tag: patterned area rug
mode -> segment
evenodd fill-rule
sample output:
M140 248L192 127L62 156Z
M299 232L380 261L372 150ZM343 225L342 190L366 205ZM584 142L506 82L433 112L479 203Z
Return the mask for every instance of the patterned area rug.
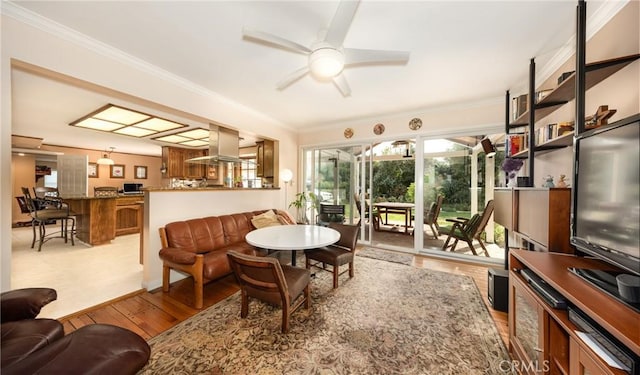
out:
M357 251L356 255L359 256L381 260L408 265L411 265L413 261L413 256L408 254L403 254L401 253L382 250L371 248L364 248L358 251Z
M501 368L508 359L508 355L478 290L470 277L410 267L363 257L356 257L356 276L349 280L347 274L341 275L339 288L333 291L330 272L319 272L312 282L312 309L301 309L292 315L290 333L280 334L281 310L254 300L250 302L248 319L239 318L240 296L236 294L151 339L151 359L141 374L502 374Z

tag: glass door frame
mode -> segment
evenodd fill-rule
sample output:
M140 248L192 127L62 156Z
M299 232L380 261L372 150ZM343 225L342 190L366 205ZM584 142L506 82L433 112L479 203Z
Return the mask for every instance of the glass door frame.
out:
M317 181L316 177L318 165L317 153L324 150L335 149L339 149L344 152L345 147L351 149L351 156L356 159L351 165L350 182L350 187L352 191L346 192L344 203L350 205L349 214L345 219L348 223L354 224L358 221L354 214L356 210L355 197L352 195L358 191L360 197L364 197L367 191L371 191L371 184L373 173L372 155L371 151L373 146L371 143L347 143L343 144L335 144L316 146L301 147L301 158L302 162L300 168L301 183L300 190L307 194L316 191ZM359 242L363 244L369 244L373 229L373 225L366 226L366 220L360 220L360 235ZM367 205L361 205L361 211L358 218L371 217L373 211L371 206ZM307 214L311 213L311 223L316 225L315 214L315 210L309 202L307 205ZM353 151L359 148L360 150L360 157ZM363 212L367 208L369 212Z

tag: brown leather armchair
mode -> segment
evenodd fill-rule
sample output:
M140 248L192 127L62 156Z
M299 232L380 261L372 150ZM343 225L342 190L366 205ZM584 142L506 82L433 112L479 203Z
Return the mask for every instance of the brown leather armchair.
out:
M104 324L94 324L85 326L65 336L62 324L54 319L36 319L42 307L57 298L56 290L48 288L27 288L5 292L0 295L1 323L0 327L1 337L1 354L0 371L3 375L16 374L52 373L69 374L134 374L146 364L150 355L150 348L146 341L136 334L123 328Z

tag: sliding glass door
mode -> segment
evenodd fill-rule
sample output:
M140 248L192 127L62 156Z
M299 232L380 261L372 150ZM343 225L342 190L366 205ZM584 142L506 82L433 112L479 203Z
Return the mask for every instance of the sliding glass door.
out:
M366 152L370 147L364 145L357 145L353 146L345 146L304 149L303 154L303 162L304 190L308 197L306 212L311 223L325 225L331 222L339 222L361 225L361 241L369 241L368 220L360 220L361 217L369 218L365 205L360 205L361 197L365 196L370 189L369 185L371 169L370 163L370 153Z
M382 248L413 253L421 252L440 255L484 260L492 258L504 259L504 251L495 243L494 238L500 238L499 229L495 231L492 218L483 229L481 236L484 245L489 248L489 258L484 256L477 239L473 239L474 247L482 257L476 256L465 241L459 241L455 249L442 250L448 236L438 229L452 225L451 219L468 219L474 214L482 212L486 204L492 197L501 156L500 152L493 158L487 158L480 144L485 135L457 136L434 139L421 138L384 141L376 144L332 146L305 149L303 153L304 190L310 198L305 207L310 223L325 225L333 221L361 225L360 243ZM436 215L429 210L435 205L439 207ZM492 139L496 144L500 139Z

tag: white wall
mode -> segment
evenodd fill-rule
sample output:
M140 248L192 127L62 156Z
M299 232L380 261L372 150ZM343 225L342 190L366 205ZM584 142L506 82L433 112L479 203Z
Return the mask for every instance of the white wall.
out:
M68 33L55 35L48 33L36 23L32 26L10 17L10 11L3 5L1 27L1 51L0 58L1 74L0 78L2 93L1 97L0 162L3 174L11 171L11 64L14 59L97 85L151 101L171 108L232 126L246 132L264 135L280 141L280 152L287 157L281 157L278 169L287 168L297 172L297 137L295 133L274 120L205 90L151 70L146 66L119 55L109 55ZM2 215L0 223L1 275L0 290L10 290L11 262L11 228L12 184L10 179L0 179L0 208ZM284 205L284 190L274 190L279 208ZM270 204L275 205L271 199Z
M160 287L162 282L162 263L158 255L161 245L158 229L171 222L202 217L253 211L264 209L282 209L284 205L281 199L280 191L276 189L255 189L253 190L198 190L194 191L166 190L153 191L145 193L145 204L143 236L143 253L144 261L142 286L148 290ZM172 272L172 281L185 277Z

